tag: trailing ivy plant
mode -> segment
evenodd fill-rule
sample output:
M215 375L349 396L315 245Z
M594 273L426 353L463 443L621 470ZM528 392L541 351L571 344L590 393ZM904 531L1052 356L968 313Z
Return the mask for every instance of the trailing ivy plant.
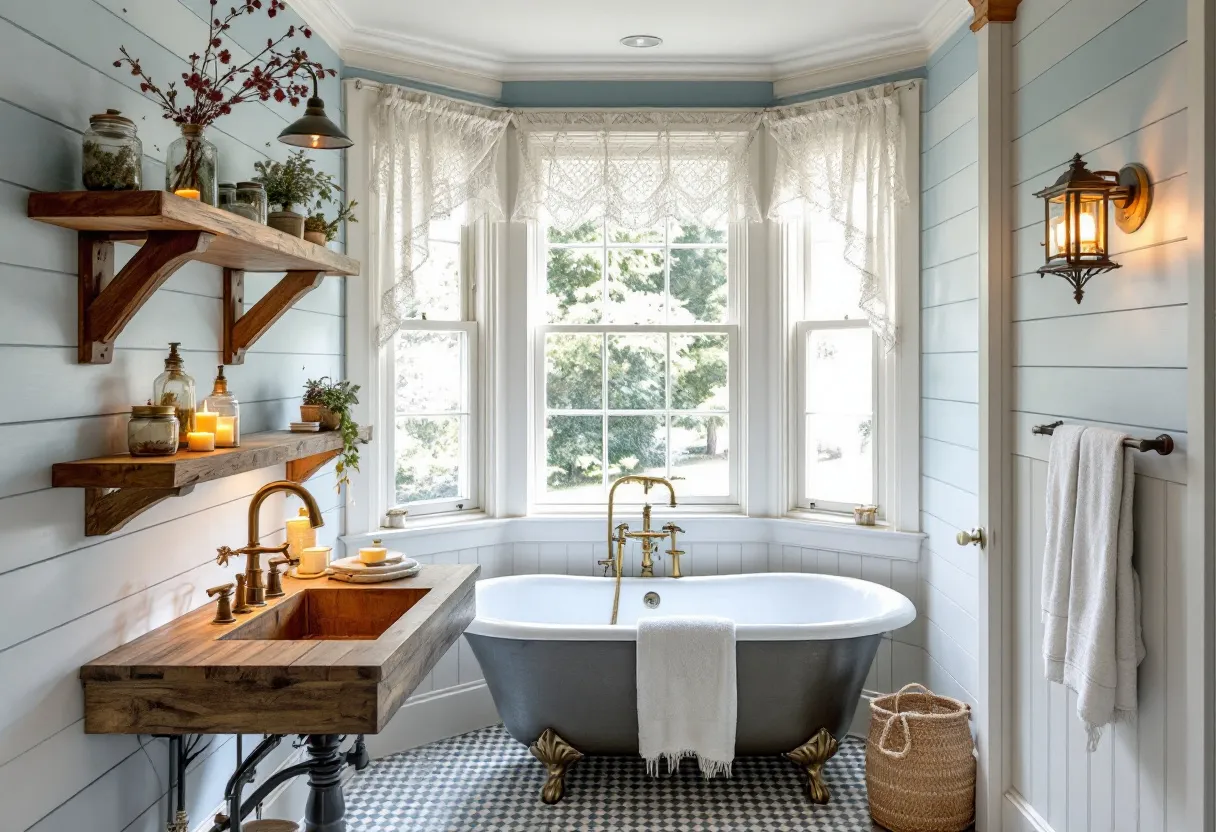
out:
M337 489L349 484L349 470L359 471L359 453L358 449L359 427L351 415L351 408L358 403L357 394L361 387L348 381L334 382L329 376L306 381L303 405L318 405L326 408L339 418L339 431L343 445L334 469L337 476Z

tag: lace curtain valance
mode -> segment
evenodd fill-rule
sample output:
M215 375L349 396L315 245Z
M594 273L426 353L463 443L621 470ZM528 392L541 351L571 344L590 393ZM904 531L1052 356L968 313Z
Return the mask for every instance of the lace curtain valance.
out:
M845 226L845 261L861 272L861 296L859 305L888 349L897 342L897 330L892 313L892 247L896 208L909 202L903 179L904 127L900 112L899 86L885 85L765 113L765 122L777 146L778 156L770 218L779 219L792 209L806 204Z
M414 316L416 303L413 275L428 259L428 233L431 223L465 207L470 221L482 216L501 218L505 215L497 184L496 153L511 117L511 111L475 105L386 85L375 108L371 125L371 235L381 274L393 275L393 285L383 295L379 339L384 344L397 332L403 320Z
M635 231L652 227L670 217L709 225L762 218L750 175L750 150L761 120L760 112L600 111L531 111L516 114L515 122L520 135L521 163L519 194L513 215L515 221L542 220L566 232L586 223L603 221Z

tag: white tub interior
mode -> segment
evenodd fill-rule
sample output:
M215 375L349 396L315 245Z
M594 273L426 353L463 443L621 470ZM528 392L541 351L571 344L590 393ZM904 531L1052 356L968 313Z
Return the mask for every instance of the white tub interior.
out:
M851 638L885 633L910 624L917 614L911 602L899 592L870 582L849 578L812 574L768 573L764 574L666 579L622 579L619 624L609 625L615 582L607 578L548 575L513 576L480 581L477 585L477 616L467 632L494 637L539 640L635 640L637 619L645 616L714 615L735 620L738 640L801 640ZM656 609L646 608L643 598L652 591L661 599Z

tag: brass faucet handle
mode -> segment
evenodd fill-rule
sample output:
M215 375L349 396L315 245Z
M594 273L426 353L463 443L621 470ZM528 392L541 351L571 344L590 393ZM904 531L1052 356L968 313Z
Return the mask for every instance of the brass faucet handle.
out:
M234 587L233 582L210 588L206 590L208 597L218 597L216 613L212 623L221 624L231 623L236 620L233 611L231 598Z
M217 563L222 566L227 566L230 558L242 554L228 546L222 546L217 549Z
M280 546L267 547L258 545L250 545L238 550L238 553L247 555L254 554L258 555L267 554L273 554L286 555L290 544L285 543Z
M271 570L277 570L277 567L285 565L297 565L301 559L297 558L294 558L285 553L282 556L273 558L268 561L268 565Z
M205 591L208 596L213 598L217 596L222 597L230 597L235 587L235 583L228 583L226 584L210 588Z
M685 533L685 530L673 523L668 523L662 527L664 531L669 532L674 532L682 534Z
M288 564L299 564L299 559L284 555L280 557L273 558L268 561L268 571L266 583L266 597L281 597L286 594L282 586L282 579L278 567Z

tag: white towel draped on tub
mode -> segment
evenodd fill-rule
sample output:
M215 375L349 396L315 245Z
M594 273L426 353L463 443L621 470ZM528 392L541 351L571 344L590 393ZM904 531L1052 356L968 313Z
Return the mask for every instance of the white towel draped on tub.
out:
M735 625L732 620L706 616L680 616L676 617L648 617L639 619L637 641L637 706L639 725L639 749L651 775L658 775L660 758L667 760L669 772L677 768L681 758L696 755L703 777L730 776L734 755L737 717L737 687Z
M1132 564L1133 532L1134 451L1123 446L1124 435L1107 429L1060 426L1054 430L1049 459L1046 514L1047 538L1044 552L1042 602L1044 630L1043 649L1047 679L1072 689L1078 694L1078 714L1088 729L1090 752L1096 749L1104 726L1133 716L1137 707L1137 667L1144 655L1140 621L1140 583Z

